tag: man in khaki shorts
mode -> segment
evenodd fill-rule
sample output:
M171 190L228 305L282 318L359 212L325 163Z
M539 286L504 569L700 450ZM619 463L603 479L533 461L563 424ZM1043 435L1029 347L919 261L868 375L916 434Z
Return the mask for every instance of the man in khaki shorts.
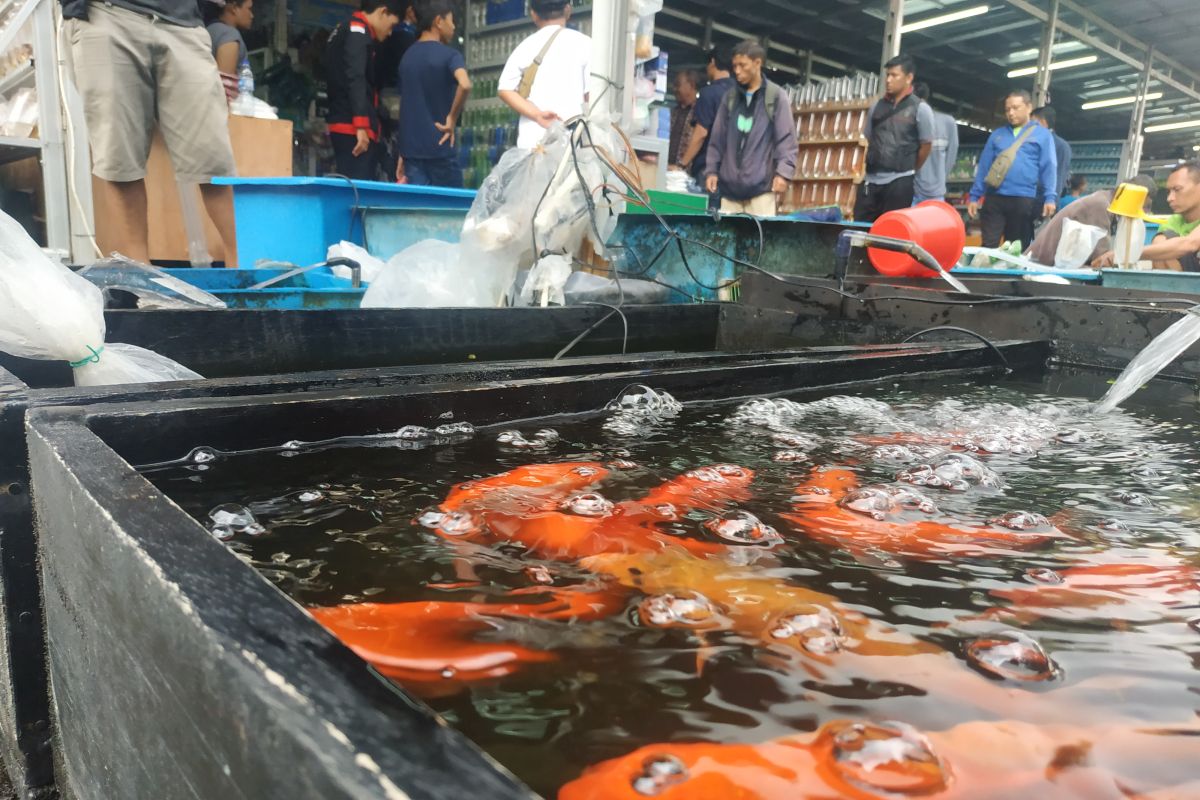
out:
M156 122L162 134L179 180L199 184L204 205L224 242L226 267L238 264L231 187L211 185L211 178L236 174L227 125L227 105L207 34L195 0L63 0L63 11L76 84L83 98L95 176L100 179L101 195L96 200L108 204L114 228L105 233L118 252L137 261L149 263L146 176L146 164Z

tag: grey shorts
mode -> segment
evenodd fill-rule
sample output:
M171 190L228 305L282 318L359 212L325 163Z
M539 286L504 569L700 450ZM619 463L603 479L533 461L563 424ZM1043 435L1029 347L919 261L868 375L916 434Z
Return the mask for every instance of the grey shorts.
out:
M94 173L99 178L117 183L144 179L155 123L160 129L179 180L204 184L217 176L233 176L236 172L229 135L227 102L211 51L211 41L205 27L182 27L101 2L88 3L88 20L66 19L65 32L70 48L75 83L83 99Z
M1186 272L1200 272L1200 254L1196 253L1191 253L1178 259L1180 263L1182 270ZM1161 230L1156 238L1161 237L1165 239L1170 239L1179 238L1179 234L1175 231L1171 230Z

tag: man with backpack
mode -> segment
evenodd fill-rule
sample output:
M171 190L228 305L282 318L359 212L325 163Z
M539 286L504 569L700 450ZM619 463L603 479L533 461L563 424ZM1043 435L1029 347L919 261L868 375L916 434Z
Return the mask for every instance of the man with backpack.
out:
M530 14L538 30L519 44L507 60L498 82L498 96L520 116L517 147L530 150L542 140L546 130L557 120L566 120L583 113L587 99L590 68L591 38L577 31L566 28L573 6L566 0L530 0Z
M1060 190L1057 186L1057 161L1054 138L1048 129L1032 121L1032 98L1026 90L1016 90L1005 98L1005 112L1009 124L992 132L981 154L974 183L969 194L968 214L973 219L980 216L983 247L997 248L1003 239L1010 242L1019 240L1025 248L1033 240L1033 221L1040 216L1050 217L1055 213ZM1035 209L1039 183L1045 188L1042 209Z
M776 215L778 196L786 192L794 175L798 149L791 103L781 87L763 77L762 70L767 52L757 41L745 41L734 48L732 66L737 85L727 93L715 118L708 144L706 159L706 190L721 197L721 212L727 214L746 214L768 217Z
M913 203L915 176L928 159L935 137L935 118L931 107L914 94L915 65L911 56L899 55L885 63L885 95L873 104L868 112L863 136L868 140L866 163L867 173L856 198L854 217L858 222L873 222L886 212L910 207Z

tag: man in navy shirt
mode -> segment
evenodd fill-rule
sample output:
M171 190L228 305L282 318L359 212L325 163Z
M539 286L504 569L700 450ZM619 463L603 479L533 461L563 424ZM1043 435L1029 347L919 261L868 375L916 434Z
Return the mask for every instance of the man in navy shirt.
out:
M452 0L419 0L416 7L419 38L404 54L400 68L401 108L400 112L397 181L402 183L462 188L463 178L455 147L455 127L472 87L462 53L448 46L456 33Z
M731 76L733 54L732 47L723 45L714 48L710 53L706 70L710 83L700 90L693 112L693 128L687 151L681 156L679 165L703 185L706 175L706 157L709 136L726 96L736 86L736 82Z

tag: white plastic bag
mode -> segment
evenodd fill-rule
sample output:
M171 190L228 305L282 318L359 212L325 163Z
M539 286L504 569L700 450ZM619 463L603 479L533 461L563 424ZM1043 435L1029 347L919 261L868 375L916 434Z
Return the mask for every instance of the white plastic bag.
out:
M520 306L545 306L552 304L560 306L565 305L564 286L572 274L572 263L567 257L560 255L552 255L541 259L534 266L527 277L520 296Z
M1063 221L1060 240L1055 253L1054 266L1060 269L1075 269L1087 265L1091 255L1097 245L1107 234L1100 228L1084 224L1066 217Z
M437 240L424 240L393 256L380 275L369 287L363 297L361 308L489 307L497 304L490 283L478 264L464 258L460 245Z
M357 262L361 269L361 281L366 284L372 284L383 271L386 265L384 261L371 254L359 245L348 241L342 241L329 247L327 253L327 260L341 257L350 259ZM330 268L334 275L348 280L352 278L352 270L348 267L339 265Z
M65 360L73 364L77 386L201 378L198 374L170 360L149 351L127 345L104 345L103 295L98 287L48 258L18 223L6 214L0 213L0 350L22 357L47 360Z

